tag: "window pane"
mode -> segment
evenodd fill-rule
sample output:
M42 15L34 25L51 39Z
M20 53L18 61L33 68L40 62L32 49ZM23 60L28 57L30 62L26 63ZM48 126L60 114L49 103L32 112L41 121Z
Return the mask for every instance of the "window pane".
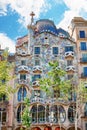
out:
M35 47L35 49L34 53L36 54L40 54L40 47Z
M67 60L67 64L68 66L73 64L72 60Z
M21 65L26 65L26 60L22 60L21 63Z
M80 43L81 45L81 50L86 50L86 42L82 42Z
M6 122L6 112L3 112L2 115L2 122Z
M53 54L58 54L58 47L53 47Z
M35 65L40 65L40 60L35 60Z
M85 31L80 31L80 38L85 38Z
M32 77L32 81L36 81L37 79L41 78L41 75L35 75Z
M86 76L87 78L87 67L82 68L84 69L84 76Z
M73 51L73 46L69 46L65 47L65 52L69 51Z
M25 74L21 74L20 77L21 80L26 80L26 75Z

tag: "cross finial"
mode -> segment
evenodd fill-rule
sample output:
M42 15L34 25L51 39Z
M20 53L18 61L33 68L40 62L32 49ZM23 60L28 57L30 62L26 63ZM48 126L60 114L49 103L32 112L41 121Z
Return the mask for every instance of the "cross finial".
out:
M33 18L35 15L33 11L30 13L31 19L31 25L34 21L34 18Z

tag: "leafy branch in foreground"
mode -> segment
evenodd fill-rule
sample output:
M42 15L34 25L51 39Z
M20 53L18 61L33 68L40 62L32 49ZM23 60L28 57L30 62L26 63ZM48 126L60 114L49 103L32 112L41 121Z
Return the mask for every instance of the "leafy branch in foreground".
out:
M6 95L8 98L10 95L10 94L15 92L15 90L13 89L12 82L13 78L14 80L13 73L14 69L14 65L8 62L7 57L8 59L8 50L5 50L3 53L2 58L3 56L3 60L0 61L0 97L4 95Z
M29 108L30 104L30 101L27 97L24 102L25 107L22 114L22 122L25 127L26 125L26 129L30 128L31 122L31 114Z
M59 63L56 61L57 62L52 63L54 62L50 62L49 65L50 69L51 67L50 71L49 71L47 76L49 76L45 78L41 78L40 81L40 86L41 90L45 91L47 95L52 94L52 91L56 92L56 98L64 98L65 100L65 96L68 97L70 88L71 88L71 84L69 80L65 80L65 78L64 78L66 74L66 72L59 67Z

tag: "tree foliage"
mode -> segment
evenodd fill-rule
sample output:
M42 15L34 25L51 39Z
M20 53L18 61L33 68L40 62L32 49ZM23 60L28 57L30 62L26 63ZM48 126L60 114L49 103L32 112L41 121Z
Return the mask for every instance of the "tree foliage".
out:
M3 55L3 60L0 61L0 97L4 95L6 95L8 97L11 95L9 94L14 92L14 89L12 87L14 86L11 86L10 82L13 78L13 73L12 75L13 70L13 66L14 68L13 64L9 63L7 59L8 57L8 50L6 50L4 51L2 57Z
M27 129L30 128L31 122L31 114L29 109L30 105L30 102L28 98L26 98L24 102L25 107L22 114L22 122L24 126L26 126Z
M66 98L69 93L69 91L71 87L70 81L69 80L65 80L65 78L66 72L62 69L59 67L59 63L57 61L53 63L54 62L51 62L49 63L50 71L48 73L47 77L40 79L40 86L41 90L45 91L47 94L48 96L48 94L52 94L52 91L57 91L58 92L56 96L56 98L63 98L64 95L64 99L66 95Z

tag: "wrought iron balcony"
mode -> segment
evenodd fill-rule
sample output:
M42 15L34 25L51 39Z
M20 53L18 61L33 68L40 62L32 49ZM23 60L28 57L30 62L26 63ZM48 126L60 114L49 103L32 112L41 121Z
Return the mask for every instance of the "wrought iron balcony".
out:
M65 58L70 57L74 57L74 52L72 51L68 51L66 52L65 53Z

